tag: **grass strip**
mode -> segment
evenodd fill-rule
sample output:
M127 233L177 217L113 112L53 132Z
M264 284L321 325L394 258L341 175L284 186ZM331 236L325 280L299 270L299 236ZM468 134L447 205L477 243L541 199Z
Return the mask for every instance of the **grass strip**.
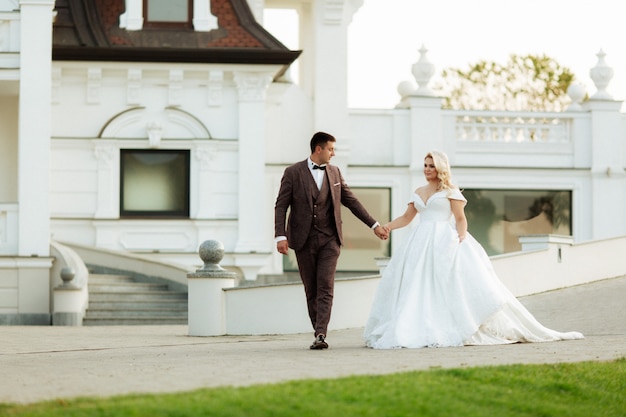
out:
M401 416L472 417L494 416L537 417L559 416L568 417L624 417L626 408L626 358L608 362L590 362L536 365L519 365L450 369L438 369L378 376L358 376L334 379L305 380L283 383L234 388L230 387L197 390L183 393L151 395L128 395L105 398L84 398L50 401L26 405L12 404L0 404L0 416L65 417L188 417L210 416L299 417Z

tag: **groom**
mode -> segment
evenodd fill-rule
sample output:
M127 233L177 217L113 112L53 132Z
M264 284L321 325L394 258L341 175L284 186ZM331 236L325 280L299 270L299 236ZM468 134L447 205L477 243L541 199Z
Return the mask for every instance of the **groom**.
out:
M374 231L379 238L386 239L388 234L360 203L344 181L338 167L329 164L330 160L335 154L335 138L328 133L316 132L310 142L311 156L305 160L294 164L285 169L275 206L275 238L278 252L287 255L289 247L295 251L299 272L305 291L309 317L315 333L315 339L310 349L328 349L326 337L333 299L335 270L343 241L342 232L341 208L342 204L351 210L354 215ZM289 220L285 219L290 208Z

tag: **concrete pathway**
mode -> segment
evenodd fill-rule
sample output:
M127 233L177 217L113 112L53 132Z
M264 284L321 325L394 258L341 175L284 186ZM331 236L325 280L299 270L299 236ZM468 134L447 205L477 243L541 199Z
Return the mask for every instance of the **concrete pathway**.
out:
M522 364L612 360L626 356L626 276L522 298L523 302L539 321L548 327L563 331L575 330L583 332L587 338L575 341L472 347L386 350L382 351L365 348L361 337L362 329L334 331L328 335L330 350L312 351L307 348L312 341L312 334L252 336L188 337L187 326L110 326L78 327L8 326L0 327L0 402L26 403L52 399L85 396L107 396L131 393L154 393L186 391L204 387L239 386L311 378L333 378L352 375L384 374L414 370L522 363Z

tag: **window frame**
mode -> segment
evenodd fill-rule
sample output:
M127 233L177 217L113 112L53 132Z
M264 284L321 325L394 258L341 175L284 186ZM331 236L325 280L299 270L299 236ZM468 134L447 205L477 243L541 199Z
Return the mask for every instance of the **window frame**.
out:
M563 211L549 211L558 216L550 221L552 231L543 232L532 231L517 235L517 242L520 236L536 234L561 234L565 233L554 229L565 228L573 235L574 221L573 207L574 203L574 190L565 188L561 189L537 188L493 188L467 187L462 190L467 200L467 205L465 209L465 214L468 219L468 230L472 235L483 247L489 256L493 256L516 252L522 249L520 243L511 244L511 240L515 235L506 233L506 227L515 227L515 223L522 224L538 217L542 211L539 206L519 206L530 212L531 208L539 212L534 216L517 219L509 217L512 212L507 212L507 199L534 199L531 204L541 203L542 199L549 198L551 207L558 208L558 200L551 199L560 195L567 195L567 204L560 207ZM500 239L491 240L493 226L502 228L500 235L495 235ZM493 205L494 197L499 197L501 202L500 206ZM507 250L507 238L509 247L516 245L517 249ZM489 202L478 203L483 198ZM480 195L484 192L488 195ZM480 224L486 222L485 226ZM481 221L477 222L478 217ZM482 208L479 204L483 204Z
M142 0L143 4L143 12L144 18L143 29L193 29L193 0L187 0L187 21L183 22L154 21L149 20L148 16L149 6L149 0Z
M120 149L120 171L119 194L119 211L121 219L190 219L190 186L191 154L190 150L184 149L144 149L130 148L128 149ZM124 207L124 155L133 153L163 153L178 154L183 156L186 170L184 178L185 185L184 188L184 202L182 210L126 210Z

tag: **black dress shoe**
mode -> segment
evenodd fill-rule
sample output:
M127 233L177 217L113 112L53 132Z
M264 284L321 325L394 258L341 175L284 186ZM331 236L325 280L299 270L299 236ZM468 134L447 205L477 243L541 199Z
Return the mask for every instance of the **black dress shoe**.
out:
M310 349L315 350L327 349L328 345L323 334L319 334L316 338L313 343L310 347Z

